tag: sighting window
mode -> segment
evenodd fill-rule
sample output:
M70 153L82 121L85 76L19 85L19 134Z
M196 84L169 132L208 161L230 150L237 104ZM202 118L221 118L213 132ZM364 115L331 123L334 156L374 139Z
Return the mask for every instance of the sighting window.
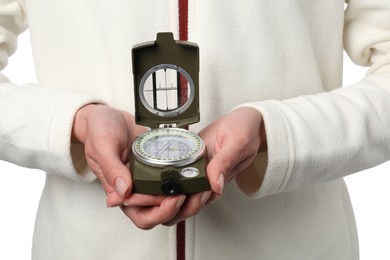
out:
M187 108L192 101L194 93L193 94L194 88L193 81L187 72L182 68L175 65L167 64L162 64L150 69L143 77L140 84L140 92L141 100L148 110L156 114L164 116L172 116L177 115Z

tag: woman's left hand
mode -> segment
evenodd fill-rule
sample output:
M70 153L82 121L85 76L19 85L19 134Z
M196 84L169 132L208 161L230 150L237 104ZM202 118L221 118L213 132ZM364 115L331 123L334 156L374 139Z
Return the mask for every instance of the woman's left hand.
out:
M199 213L204 206L209 202L217 199L222 196L224 185L249 166L254 160L259 150L263 150L266 144L266 140L263 119L261 113L253 108L247 107L241 107L222 117L208 126L199 133L205 142L206 146L206 155L208 163L206 170L212 191L195 194L187 197L187 198L174 218L164 224L172 225Z

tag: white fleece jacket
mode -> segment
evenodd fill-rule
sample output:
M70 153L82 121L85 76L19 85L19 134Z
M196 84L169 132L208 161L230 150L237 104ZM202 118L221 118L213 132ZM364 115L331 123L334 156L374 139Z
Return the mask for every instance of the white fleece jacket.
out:
M309 0L249 1L189 0L189 39L200 46L200 78L201 122L191 127L195 132L237 106L253 106L263 114L267 133L268 153L259 155L254 164L226 187L223 198L186 222L186 259L358 259L357 235L353 212L342 176L377 165L390 159L390 23L390 0L348 0L346 11L342 0L313 1ZM74 112L87 103L102 102L117 108L134 112L131 60L131 49L134 44L154 40L157 32L170 31L178 35L178 1L81 0L56 1L34 0L0 0L0 64L2 68L7 65L7 58L16 50L16 36L29 26L38 82L15 87L2 76L0 87L0 158L24 166L46 170L47 178L36 221L33 251L33 259L176 259L176 227L158 227L149 231L138 230L118 209L106 209L104 191L86 165L82 147L69 143ZM366 77L352 86L341 88L343 46L356 63L371 66ZM260 188L258 174L266 170L265 178Z

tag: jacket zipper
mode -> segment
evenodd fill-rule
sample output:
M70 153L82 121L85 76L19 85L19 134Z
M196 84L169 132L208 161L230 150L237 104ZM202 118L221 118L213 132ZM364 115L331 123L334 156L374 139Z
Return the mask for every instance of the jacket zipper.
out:
M183 41L187 41L188 39L188 0L178 0L179 8L179 39Z
M187 41L188 39L188 0L180 0L178 1L179 9L179 40L183 41ZM187 100L188 94L188 82L187 80L182 74L178 73L179 79L179 98L178 102L179 106L181 106L185 104Z
M188 40L188 0L178 0L179 20L179 40L186 41ZM177 260L185 260L185 227L186 229L185 221L182 221L177 224L176 239L176 246ZM187 98L186 87L187 82L185 82L185 77L180 77L180 85L183 91L180 91L180 97L181 103Z

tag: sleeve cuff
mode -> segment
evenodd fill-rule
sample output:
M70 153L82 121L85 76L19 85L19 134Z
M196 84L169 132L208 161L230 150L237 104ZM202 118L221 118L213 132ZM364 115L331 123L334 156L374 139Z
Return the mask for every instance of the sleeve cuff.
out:
M277 193L283 191L285 187L294 166L294 153L295 153L293 136L288 121L280 110L279 105L279 101L272 100L252 103L244 103L238 107L251 107L256 109L262 114L267 135L267 146L268 148L266 153L259 153L253 164L236 178L236 183L242 192L251 197L258 198ZM262 177L265 171L264 178Z
M58 164L58 168L48 169L49 174L52 172L58 175L62 175L67 178L80 182L91 182L97 178L89 168L86 161L83 144L75 143L71 143L71 136L74 118L78 110L84 106L93 103L105 104L105 102L87 95L81 94L71 95L63 100L58 106L52 120L50 137L49 138L49 145L52 147L53 151L59 151L60 155L59 159L63 158Z
M104 104L104 101L89 95L56 88L45 87L33 84L27 84L20 86L16 86L10 83L2 83L0 90L0 116L3 120L0 129L0 148L0 159L25 167L40 169L50 174L62 176L77 181L92 181L97 177L90 171L85 159L83 146L78 144L71 144L71 135L75 113L82 107L91 103L100 103Z

